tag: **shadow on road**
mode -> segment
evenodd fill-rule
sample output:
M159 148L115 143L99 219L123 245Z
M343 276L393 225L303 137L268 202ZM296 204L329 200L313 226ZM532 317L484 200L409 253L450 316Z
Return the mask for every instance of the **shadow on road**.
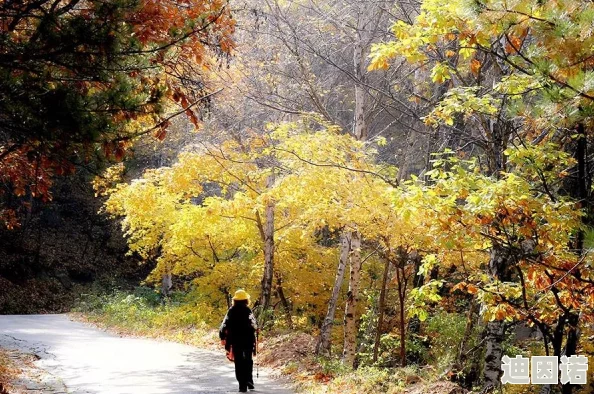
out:
M72 394L163 394L218 393L237 392L238 387L234 375L233 364L228 362L222 353L203 350L177 343L137 338L123 338L106 333L77 322L70 321L66 315L33 315L29 316L0 316L0 346L38 355L41 359L35 364L61 380ZM257 393L291 394L285 386L270 378L267 371L263 370L256 382ZM49 394L58 391L42 391Z

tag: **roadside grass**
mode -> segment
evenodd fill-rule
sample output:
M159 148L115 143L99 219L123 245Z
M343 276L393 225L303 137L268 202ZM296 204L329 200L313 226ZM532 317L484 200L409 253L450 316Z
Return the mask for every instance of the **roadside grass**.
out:
M314 394L331 393L344 393L373 394L377 393L396 394L403 393L406 386L408 376L416 376L416 372L412 369L398 369L396 373L385 368L370 366L362 367L352 371L344 369L337 361L331 360L334 367L328 368L328 360L320 360L321 370L305 379L300 380L298 385L301 391Z
M137 287L134 292L118 291L108 294L87 293L83 294L73 310L72 315L80 320L86 321L105 329L116 332L121 335L146 337L170 340L200 347L212 348L218 344L218 336L212 325L205 322L207 315L198 312L196 306L185 301L182 295L177 295L169 299L161 299L158 294L148 287Z
M461 392L459 387L450 382L437 382L440 374L435 369L412 367L398 368L364 364L354 371L345 367L337 357L329 358L314 356L315 337L309 333L284 329L280 320L275 329L265 329L258 357L260 365L270 367L278 374L289 377L295 384L299 392L318 394L332 393L353 394L383 393L394 394L404 393L423 394L442 392ZM175 294L167 300L162 299L155 290L145 287L138 287L132 292L116 291L109 294L91 293L82 295L72 315L80 319L121 335L146 337L170 340L222 352L216 329L222 318L221 312L204 307L184 294ZM440 385L435 392L435 384Z

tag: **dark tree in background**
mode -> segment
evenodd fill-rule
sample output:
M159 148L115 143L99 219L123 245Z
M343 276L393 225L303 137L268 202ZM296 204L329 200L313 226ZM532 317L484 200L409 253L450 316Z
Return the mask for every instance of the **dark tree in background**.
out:
M67 310L79 286L95 281L111 287L116 279L137 282L149 272L151 264L140 267L135 256L126 256L126 246L118 225L97 214L102 202L96 199L89 180L104 162L122 159L138 136L145 135L143 148L134 150L139 167L150 165L153 148L147 148L152 138L164 139L166 133L180 129L179 124L198 123L197 111L213 93L206 82L209 68L229 56L234 45L231 39L235 23L226 0L1 0L0 5L0 313L25 313ZM180 138L174 135L165 145Z
M165 137L166 128L174 116L185 113L193 123L198 123L193 108L210 97L202 75L213 57L230 54L234 24L225 0L184 0L180 1L130 0L29 0L25 1L1 1L0 10L0 222L10 228L18 224L18 209L26 207L31 198L51 199L50 187L54 176L73 172L77 163L100 158L121 159L131 140L138 135L152 133L160 139Z

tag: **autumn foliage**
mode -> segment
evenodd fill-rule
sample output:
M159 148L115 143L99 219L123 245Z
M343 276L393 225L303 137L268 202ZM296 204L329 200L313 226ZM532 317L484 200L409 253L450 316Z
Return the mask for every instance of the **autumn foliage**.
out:
M75 163L102 158L121 160L132 139L139 135L150 133L162 139L172 116L185 113L194 124L199 121L193 110L207 99L209 94L201 70L209 64L208 59L231 52L233 45L231 36L235 25L225 1L130 1L124 0L102 1L59 1L3 1L0 5L0 85L1 89L0 164L5 202L8 194L50 198L49 188L53 176L71 172ZM16 225L15 210L7 205L16 204L13 197L11 202L3 203L3 211L9 226Z
M216 144L191 147L174 166L147 171L142 178L109 190L106 211L122 218L132 251L158 259L157 275L167 270L181 276L196 275L190 285L209 305L224 306L229 289L240 286L257 291L264 262L261 219L263 210L273 202L277 288L292 299L284 313L294 317L303 313L315 322L321 319L330 288L336 260L340 260L345 233L361 238L361 244L347 251L351 257L368 251L369 267L362 282L377 277L382 264L392 280L380 287L398 290L400 365L406 364L408 319L426 320L434 310L456 300L468 308L469 331L480 315L491 350L501 346L506 322L537 327L543 338L543 354L574 354L578 350L578 328L591 323L594 315L594 281L587 235L592 221L588 146L592 137L591 28L594 11L588 3L467 1L444 2L424 0L415 19L397 21L392 28L393 40L372 47L369 71L388 70L403 59L417 68L410 82L417 83L410 101L431 103L420 117L428 129L461 135L458 148L432 153L431 168L407 179L398 179L398 170L376 154L386 140L361 142L326 122L312 122L308 116ZM493 365L484 366L486 390L497 386L500 356L487 354ZM351 260L351 278L358 273Z
M132 255L154 266L148 283L174 278L176 288L194 296L192 306L216 318L229 304L229 294L241 287L255 295L257 312L270 325L319 331L324 355L337 354L337 338L343 337L343 362L346 366L423 364L436 339L424 334L435 316L463 317L466 325L444 375L467 380L469 389L480 381L486 393L500 385L500 362L510 327L534 327L540 334L539 354L572 355L585 346L579 334L594 322L592 155L594 100L594 6L587 2L568 1L424 0L416 8L400 7L386 40L381 27L390 11L378 2L266 2L265 12L254 6L252 25L243 31L246 51L227 67L217 67L234 52L234 19L225 0L151 0L49 1L3 2L0 33L0 173L1 220L9 227L17 226L20 211L28 208L34 199L51 200L52 178L73 172L78 163L100 159L118 162L94 180L95 192L105 200L104 212L120 221ZM197 110L224 88L225 96L208 115L206 130L183 148L177 147L175 160L129 176L126 154L139 136L152 135L163 141L176 116L185 116L195 128L206 115ZM480 329L482 339L471 346L469 338ZM574 390L566 384L559 389L565 394Z

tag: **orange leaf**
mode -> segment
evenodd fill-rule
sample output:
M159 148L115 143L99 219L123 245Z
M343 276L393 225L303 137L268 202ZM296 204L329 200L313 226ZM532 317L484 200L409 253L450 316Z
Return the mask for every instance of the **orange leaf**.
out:
M453 292L457 290L462 290L468 285L464 282L459 282L451 288L450 292Z
M470 68L472 72L475 76L479 76L478 75L482 65L480 61L476 59L472 59L470 66Z
M155 136L159 141L163 141L166 137L167 133L166 127L161 127L157 132L155 135Z
M115 151L115 157L118 161L122 160L125 154L125 151L123 147L122 146L118 146Z
M507 43L505 48L506 52L510 54L512 53L516 53L520 48L522 44L522 39L519 37L513 35L509 35L508 37L507 35L508 41L508 43Z

